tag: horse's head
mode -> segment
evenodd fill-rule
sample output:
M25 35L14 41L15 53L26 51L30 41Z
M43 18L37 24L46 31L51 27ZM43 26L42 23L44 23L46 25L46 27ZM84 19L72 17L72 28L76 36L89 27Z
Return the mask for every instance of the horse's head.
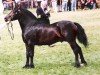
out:
M36 20L37 19L34 14L29 11L18 6L17 6L4 18L6 22L9 21L17 20L23 18L24 18L25 21L25 17L27 19L31 18L29 19Z
M17 20L20 16L21 14L21 8L20 8L16 6L15 9L14 7L12 11L11 9L11 12L4 18L6 22L9 21Z

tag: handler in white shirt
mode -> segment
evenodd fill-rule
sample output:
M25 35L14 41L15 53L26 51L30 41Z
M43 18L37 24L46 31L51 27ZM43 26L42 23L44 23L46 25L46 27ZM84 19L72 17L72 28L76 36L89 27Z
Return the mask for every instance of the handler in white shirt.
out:
M3 11L4 13L4 7L2 1L3 0L0 0L0 37L1 35L1 31L6 25L6 24L4 20L4 16ZM1 36L0 38L1 40ZM1 41L0 43L1 45Z
M18 3L22 0L15 0L16 3Z
M4 17L3 11L4 13L4 7L2 1L3 0L0 0L0 31L4 28L5 24Z

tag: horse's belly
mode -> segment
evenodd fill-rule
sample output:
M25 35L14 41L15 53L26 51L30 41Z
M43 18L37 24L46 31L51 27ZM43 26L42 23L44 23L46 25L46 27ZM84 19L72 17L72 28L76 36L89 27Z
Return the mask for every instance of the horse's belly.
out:
M55 43L59 41L58 38L54 37L56 38L48 39L43 39L38 41L37 44L38 45L50 45Z

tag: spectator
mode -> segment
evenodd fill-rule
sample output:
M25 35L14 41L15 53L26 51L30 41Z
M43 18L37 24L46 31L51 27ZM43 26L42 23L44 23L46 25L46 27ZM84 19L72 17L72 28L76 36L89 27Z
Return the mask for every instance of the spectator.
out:
M92 9L93 9L93 0L87 0L87 2L85 4L87 8Z
M100 0L96 0L96 8L100 8Z
M58 12L61 12L62 10L62 0L57 0L57 2Z
M71 9L72 11L76 11L76 8L77 0L71 0Z
M4 10L8 8L8 4L7 6L6 0L3 1Z
M2 30L5 26L6 25L4 19L4 13L3 15L4 7L2 1L3 0L0 0L0 30ZM1 39L1 38L0 37L0 39Z
M21 0L15 0L16 3L20 3Z
M41 0L41 6L44 11L47 10L48 7L47 0L43 0L42 2Z
M71 11L71 0L68 0L67 5L67 11Z
M53 12L57 12L57 1L55 0L51 0Z
M36 0L37 2L37 7L39 3L40 5L42 0Z
M50 17L50 13L48 12L44 13L46 12L42 9L41 4L41 2L39 2L36 10L38 21L40 21L41 24L42 22L45 23L50 24L49 17Z
M67 11L67 4L68 0L62 0L62 11Z
M38 2L37 5L36 14L37 12L37 17L38 17L45 14L41 6L41 2ZM41 15L40 16L40 14L41 14Z
M20 3L22 8L23 8L27 9L28 7L28 0L21 0Z
M85 7L86 0L80 0L81 7L82 11Z
M4 9L13 9L13 4L14 0L3 0Z
M93 0L93 9L96 9L96 4L97 4L96 0Z
M28 6L28 0L15 0L16 3L22 8L26 8L27 10Z

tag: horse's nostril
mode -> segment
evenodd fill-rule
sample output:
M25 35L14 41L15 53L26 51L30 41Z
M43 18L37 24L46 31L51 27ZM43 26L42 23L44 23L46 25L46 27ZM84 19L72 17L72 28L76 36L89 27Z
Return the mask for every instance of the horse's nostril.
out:
M7 23L7 18L5 18L4 19Z

